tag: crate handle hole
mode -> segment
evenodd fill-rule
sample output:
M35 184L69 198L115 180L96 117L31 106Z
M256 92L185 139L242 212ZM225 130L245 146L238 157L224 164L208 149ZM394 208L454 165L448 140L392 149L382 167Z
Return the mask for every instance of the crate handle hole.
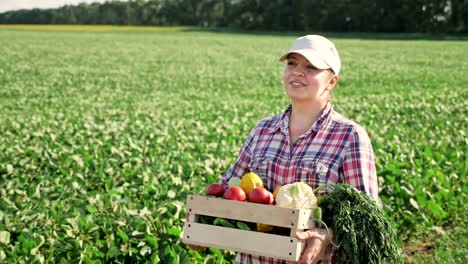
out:
M189 209L189 212L193 211L191 210L193 209Z
M290 242L293 243L293 240L291 238Z
M291 223L291 226L294 226L294 223Z
M188 227L191 227L191 224L188 224Z
M193 200L193 197L190 197L191 200Z
M295 211L292 211L292 214L295 214Z
M191 238L189 237L191 236L187 236L187 239Z
M292 254L290 251L289 253L290 257Z

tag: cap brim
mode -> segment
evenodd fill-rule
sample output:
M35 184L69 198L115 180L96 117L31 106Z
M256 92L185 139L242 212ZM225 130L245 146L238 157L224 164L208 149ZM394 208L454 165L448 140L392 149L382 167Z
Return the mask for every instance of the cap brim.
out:
M319 69L331 69L331 68L315 51L311 50L292 50L280 57L279 61L283 61L287 59L287 58L290 54L295 53L299 54L303 56L314 66Z

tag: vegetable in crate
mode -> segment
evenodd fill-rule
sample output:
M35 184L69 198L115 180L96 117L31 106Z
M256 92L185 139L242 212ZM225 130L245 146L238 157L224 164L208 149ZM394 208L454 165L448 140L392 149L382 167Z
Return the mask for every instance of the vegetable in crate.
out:
M229 188L228 188L224 194L224 199L239 201L245 201L246 199L246 193L240 187L234 186Z
M294 208L302 208L313 209L317 207L317 201L312 188L307 184L303 182L294 182L296 183L287 184L280 187L277 193L276 201L276 205L281 207Z
M259 187L264 187L264 184L261 178L256 174L252 172L250 172L242 176L241 181L239 186L244 190L247 195L248 196L253 189Z
M213 223L214 225L223 226L221 227L235 228L235 224L230 220L218 217L216 217Z
M212 225L214 221L215 217L210 216L200 215L199 218L199 222L203 224L205 224Z
M256 187L250 192L249 197L249 202L272 205L274 203L274 199L273 194L266 189L262 187Z
M396 234L390 223L384 216L382 211L373 200L370 199L366 194L359 192L352 186L345 184L326 184L317 189L325 188L329 191L318 199L318 204L323 211L322 216L324 222L334 231L335 237L335 244L339 245L338 254L338 263L353 263L357 264L366 263L401 263L401 253L396 243Z
M318 227L320 227L321 219L321 211L317 204L317 200L315 196L312 188L307 184L303 182L297 182L277 187L274 192L276 195L276 206L289 208L306 209L310 209L314 211L314 217ZM289 230L282 230L280 227L277 231L282 235L289 233Z
M212 183L207 187L206 192L207 195L210 195L218 197L223 197L225 190L223 186L219 183Z

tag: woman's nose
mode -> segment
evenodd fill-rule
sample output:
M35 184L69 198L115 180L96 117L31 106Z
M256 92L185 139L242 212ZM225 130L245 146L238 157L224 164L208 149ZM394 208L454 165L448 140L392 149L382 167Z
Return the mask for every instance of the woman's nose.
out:
M302 76L303 77L304 76L304 72L300 69L296 69L293 71L293 75L296 76Z

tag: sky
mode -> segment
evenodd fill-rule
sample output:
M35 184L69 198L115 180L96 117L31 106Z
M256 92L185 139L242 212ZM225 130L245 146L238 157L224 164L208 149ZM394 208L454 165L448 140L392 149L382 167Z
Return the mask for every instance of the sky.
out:
M66 5L76 5L83 2L89 3L98 2L105 2L105 0L0 0L0 13L6 11L23 9L42 8L55 8L60 7Z

